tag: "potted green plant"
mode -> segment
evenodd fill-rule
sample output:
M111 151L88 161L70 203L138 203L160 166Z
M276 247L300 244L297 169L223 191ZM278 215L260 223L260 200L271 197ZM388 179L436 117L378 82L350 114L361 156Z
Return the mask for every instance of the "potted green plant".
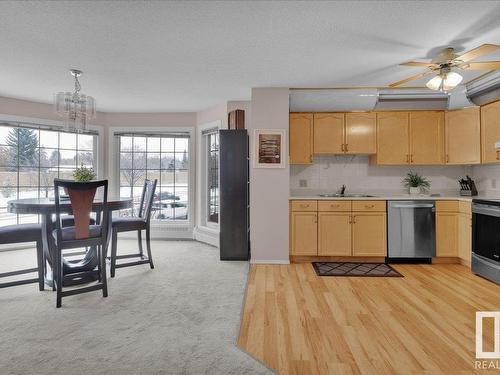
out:
M429 190L431 185L431 181L415 172L410 171L407 175L402 182L404 186L409 189L409 194L419 194L425 192Z
M83 163L82 162L81 166L76 169L73 174L74 180L78 182L88 182L93 180L96 178L96 174L93 168L92 167L88 168L83 165Z

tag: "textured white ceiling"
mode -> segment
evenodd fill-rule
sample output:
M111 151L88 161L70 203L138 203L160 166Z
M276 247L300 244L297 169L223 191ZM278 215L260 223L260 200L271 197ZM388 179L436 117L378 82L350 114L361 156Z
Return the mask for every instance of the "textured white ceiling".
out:
M271 86L290 87L380 86L416 73L419 69L397 67L398 63L412 59L423 59L434 56L439 47L452 46L465 51L484 43L500 44L500 1L428 1L392 2L387 1L311 2L143 2L104 1L46 2L0 1L0 95L51 103L53 92L72 89L72 81L66 69L73 67L82 69L85 73L82 79L83 92L96 97L99 110L132 112L197 111L226 100L250 99L250 88ZM486 57L500 59L500 54Z

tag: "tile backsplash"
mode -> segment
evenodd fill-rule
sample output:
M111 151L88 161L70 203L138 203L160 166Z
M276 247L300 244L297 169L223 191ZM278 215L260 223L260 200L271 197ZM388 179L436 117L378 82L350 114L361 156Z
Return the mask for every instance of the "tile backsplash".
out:
M490 173L489 166L472 167L468 166L383 166L369 165L369 156L361 155L346 156L342 155L330 155L326 156L315 156L314 164L309 166L292 165L290 169L290 187L293 191L306 189L336 192L344 183L347 187L347 191L354 192L392 191L406 192L401 183L405 175L411 170L431 179L431 192L458 191L459 187L457 180L468 175L472 176L473 172L480 173L485 184L491 184L486 177ZM500 166L496 166L496 174L498 178L498 185L500 185Z
M476 183L478 190L482 192L490 193L500 193L500 165L478 165L473 167L473 177Z

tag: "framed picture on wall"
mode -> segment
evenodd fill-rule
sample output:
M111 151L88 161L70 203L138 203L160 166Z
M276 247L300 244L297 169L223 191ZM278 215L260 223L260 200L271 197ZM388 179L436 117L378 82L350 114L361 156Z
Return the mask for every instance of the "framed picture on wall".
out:
M286 143L284 130L278 130L256 129L254 132L254 142L255 146L254 161L254 168L285 168L285 148Z

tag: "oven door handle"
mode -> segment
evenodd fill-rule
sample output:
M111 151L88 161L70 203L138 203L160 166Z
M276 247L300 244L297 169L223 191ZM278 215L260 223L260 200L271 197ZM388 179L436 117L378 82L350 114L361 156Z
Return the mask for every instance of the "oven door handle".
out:
M476 214L480 214L490 216L500 217L500 209L496 208L490 208L489 206L479 205L473 205L472 209L472 213Z

